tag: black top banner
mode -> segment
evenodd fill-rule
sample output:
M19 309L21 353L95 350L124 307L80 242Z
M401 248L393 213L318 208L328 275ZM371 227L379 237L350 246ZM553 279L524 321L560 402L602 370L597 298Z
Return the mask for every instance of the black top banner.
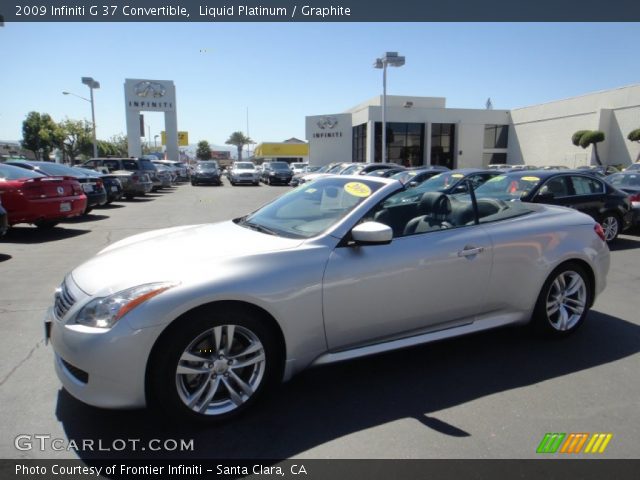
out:
M455 0L451 1L415 0L245 0L66 0L0 0L0 21L9 22L451 22L455 21L478 22L632 22L640 21L640 0L519 0Z

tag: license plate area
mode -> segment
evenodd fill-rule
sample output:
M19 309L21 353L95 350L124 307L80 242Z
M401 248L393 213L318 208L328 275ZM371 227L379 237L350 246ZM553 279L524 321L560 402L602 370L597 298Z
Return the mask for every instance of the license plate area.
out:
M71 211L71 203L69 202L61 202L60 205L59 210L60 208L60 212L67 212Z

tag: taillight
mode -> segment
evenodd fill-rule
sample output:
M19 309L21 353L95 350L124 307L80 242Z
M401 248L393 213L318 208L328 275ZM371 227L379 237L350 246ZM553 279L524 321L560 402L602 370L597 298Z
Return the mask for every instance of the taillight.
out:
M602 227L599 223L596 223L594 226L594 230L595 232L600 238L603 242L607 242L606 241L605 233Z
M132 182L137 183L139 182L139 176L135 174L134 173L131 177Z
M102 189L103 187L103 181L99 179L96 182L96 184L98 188L98 189Z
M637 194L633 194L629 195L629 200L632 202L640 202L640 193L635 193Z

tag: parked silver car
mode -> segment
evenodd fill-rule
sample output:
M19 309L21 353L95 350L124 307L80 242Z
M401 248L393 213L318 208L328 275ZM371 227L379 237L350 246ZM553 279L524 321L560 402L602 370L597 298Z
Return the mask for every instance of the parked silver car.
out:
M461 200L439 192L428 192L415 203L387 202L404 191L399 181L359 176L331 176L297 188L249 215L222 223L175 227L136 235L110 245L66 276L44 322L54 348L56 372L67 391L87 404L110 408L142 407L154 402L178 417L209 421L225 420L247 408L272 384L308 368L502 326L530 322L539 332L559 336L575 331L583 322L597 295L604 289L610 256L599 224L586 215L561 207L515 202ZM178 248L182 253L159 262L154 253Z

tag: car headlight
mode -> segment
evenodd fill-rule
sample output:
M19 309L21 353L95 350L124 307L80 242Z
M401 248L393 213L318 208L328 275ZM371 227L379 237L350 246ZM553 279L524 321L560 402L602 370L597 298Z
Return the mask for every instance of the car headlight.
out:
M99 297L92 300L83 307L76 315L74 319L76 323L87 326L101 328L110 328L125 315L139 305L161 293L177 285L177 283L167 282L157 282L133 287L113 294L106 297Z

